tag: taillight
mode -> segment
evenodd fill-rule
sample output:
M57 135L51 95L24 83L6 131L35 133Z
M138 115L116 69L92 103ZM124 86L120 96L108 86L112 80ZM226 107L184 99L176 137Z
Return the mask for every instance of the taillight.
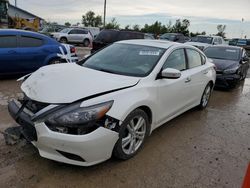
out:
M70 50L71 53L76 53L76 48L75 47L71 47Z

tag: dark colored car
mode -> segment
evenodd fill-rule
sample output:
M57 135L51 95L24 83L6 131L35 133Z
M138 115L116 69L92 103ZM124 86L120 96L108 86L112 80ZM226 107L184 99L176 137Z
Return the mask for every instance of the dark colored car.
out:
M235 38L229 41L229 45L235 46L239 46L244 48L247 52L249 57L250 55L250 39L241 39Z
M166 33L160 36L161 41L162 40L166 40L174 42L184 43L189 41L190 40L189 38L184 36L183 34L179 33Z
M46 65L58 63L63 60L57 55L61 53L60 46L66 55L67 53L66 46L61 44L53 39L47 36L37 33L28 31L9 29L0 30L0 75L22 74L26 74L34 71L41 67ZM69 46L69 50L70 52L69 57L72 57L72 59L76 59L75 49L73 46Z
M245 49L241 48L242 47L224 46L212 46L205 49L204 52L208 58L212 59L216 67L217 78L216 81L216 86L223 87L231 88L235 87L237 83L241 80L243 80L246 78L249 67L249 58L246 53Z
M118 41L136 39L155 39L149 34L141 33L141 32L122 30L117 30L105 29L101 31L94 40L93 43L93 47L91 51L91 53L93 53L100 49L101 49L108 45Z

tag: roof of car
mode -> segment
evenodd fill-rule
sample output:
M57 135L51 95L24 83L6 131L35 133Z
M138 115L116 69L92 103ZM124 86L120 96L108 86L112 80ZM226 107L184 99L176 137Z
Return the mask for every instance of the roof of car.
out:
M1 29L0 32L0 34L11 34L15 35L22 34L29 34L35 36L35 35L38 36L45 38L50 38L46 36L37 32L30 31L17 29Z
M186 46L188 45L184 45L179 43L167 41L161 40L150 40L141 39L137 40L127 40L116 42L117 43L131 44L140 45L155 47L167 49L172 46L175 45L181 45Z

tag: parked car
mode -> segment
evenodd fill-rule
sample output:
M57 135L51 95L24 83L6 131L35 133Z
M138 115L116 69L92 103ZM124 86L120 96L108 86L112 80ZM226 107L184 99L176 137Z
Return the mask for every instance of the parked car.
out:
M219 36L211 36L199 35L197 36L192 38L191 41L186 43L186 44L194 46L198 48L203 51L206 48L213 45L225 45L225 42L223 38Z
M62 45L49 37L38 33L28 31L18 30L4 29L0 31L0 75L20 74L24 74L32 72L45 65L54 64L60 62L61 60L58 55L59 52L61 54L60 47L66 52L65 46ZM71 51L70 56L75 59L76 58L75 49L73 46L70 47Z
M118 41L124 40L139 39L154 39L152 35L134 31L126 30L117 30L109 29L105 29L101 31L94 40L93 43L93 47L91 51L91 53L93 53L107 46L108 45Z
M187 36L186 38L182 33L166 33L160 36L161 41L162 40L166 40L175 42L184 43L189 41L190 40Z
M208 58L211 58L216 66L217 72L216 86L221 86L229 88L235 87L237 83L241 80L243 80L246 78L249 67L249 59L244 49L240 47L224 46L213 46L206 48L204 52Z
M19 101L14 100L9 103L9 111L11 115L22 127L25 137L37 147L41 156L53 160L76 165L88 166L96 164L109 159L112 154L116 157L124 160L133 157L142 147L147 137L151 134L153 130L186 111L197 106L203 109L207 106L215 81L216 73L213 65L200 50L192 46L155 40L130 40L117 42L103 49L77 64L65 64L43 67L28 77L21 86L26 98Z
M67 28L67 27L63 25L53 24L47 24L49 25L45 25L41 31L39 31L39 33L49 36L51 36L52 33L59 32L64 29Z
M247 52L248 56L250 56L250 39L241 39L235 38L229 41L229 45L235 46L239 46L244 48Z
M56 39L58 41L62 43L68 43L79 44L83 44L86 48L92 42L93 38L93 37L89 30L85 29L75 28L66 28L62 30L61 31L56 33L52 33L52 37Z

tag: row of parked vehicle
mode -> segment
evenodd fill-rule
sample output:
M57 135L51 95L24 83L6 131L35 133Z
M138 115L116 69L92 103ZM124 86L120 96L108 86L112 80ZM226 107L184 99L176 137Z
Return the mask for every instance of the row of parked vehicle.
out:
M123 160L129 159L138 153L153 130L188 110L195 107L206 109L214 86L221 83L229 87L234 86L238 80L243 80L246 76L249 65L249 60L245 50L239 47L220 45L217 37L198 36L196 43L180 43L163 40L151 40L150 35L134 32L110 30L104 30L93 40L99 48L94 48L91 55L75 63L68 63L45 66L34 72L21 78L22 83L21 88L25 96L21 99L11 101L8 106L9 112L13 118L21 127L24 137L38 148L40 156L53 160L76 165L89 166L102 162L113 156ZM52 45L58 50L58 46L62 48L57 41L39 34L34 35L30 32L12 31L4 30L0 37L15 36L14 47L8 45L7 41L0 40L0 47L8 52L14 50L22 50L22 38L26 37L38 40L40 36L40 43L36 44L34 40L29 44L34 46L29 49L50 54L59 53L58 51L52 53L47 49L47 45ZM210 44L202 50L199 44ZM29 53L29 56L34 57L36 53ZM131 40L135 37L140 38Z

